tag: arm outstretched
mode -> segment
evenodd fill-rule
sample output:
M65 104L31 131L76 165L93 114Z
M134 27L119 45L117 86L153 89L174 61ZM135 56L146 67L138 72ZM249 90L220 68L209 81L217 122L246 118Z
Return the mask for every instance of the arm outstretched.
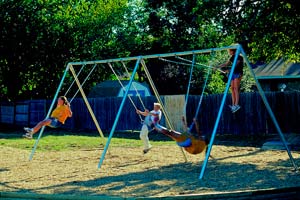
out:
M188 130L187 124L186 120L184 116L182 116L182 123L184 132L187 132Z
M147 109L143 112L137 109L136 112L136 113L141 115L146 116L149 114L149 110L147 110Z
M193 121L194 122L196 131L200 139L201 139L202 135L199 127L199 124L196 118L194 118Z

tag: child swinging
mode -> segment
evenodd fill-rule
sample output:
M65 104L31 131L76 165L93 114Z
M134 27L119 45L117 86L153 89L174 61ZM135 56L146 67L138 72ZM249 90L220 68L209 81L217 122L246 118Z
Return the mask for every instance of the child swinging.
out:
M208 141L202 136L200 132L198 123L196 119L194 117L193 121L198 137L196 137L189 132L192 130L188 130L186 122L184 117L182 117L182 120L185 131L184 133L180 133L180 132L174 130L170 130L164 127L159 124L155 124L154 126L157 131L169 137L175 141L176 141L177 145L185 149L188 153L193 154L198 154L202 152L207 149Z

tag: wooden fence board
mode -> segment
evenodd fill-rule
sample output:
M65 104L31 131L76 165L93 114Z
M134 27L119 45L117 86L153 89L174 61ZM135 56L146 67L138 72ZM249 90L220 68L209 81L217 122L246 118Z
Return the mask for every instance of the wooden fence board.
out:
M14 123L14 105L1 105L1 121L0 121L1 123L12 124Z
M228 106L231 102L231 94L227 95L224 109L222 113L217 133L222 134L254 135L261 134L276 133L276 130L264 105L259 93L254 92L252 93L242 93L240 97L241 110L234 114L232 114ZM283 132L300 132L300 92L267 92L266 96L273 111ZM12 105L1 103L0 114L1 123L10 124L16 124L19 120L24 124L28 123L32 126L45 118L51 103L51 100L31 100ZM102 130L105 131L110 131L120 106L122 98L118 97L106 97L102 98L92 98L88 99L90 104ZM222 94L216 94L212 95L204 95L198 118L202 132L209 135L213 129L222 99ZM96 127L84 102L80 97L73 100L71 107L73 112L73 117L67 120L64 126L67 129L74 130L95 131ZM181 130L182 125L181 120L181 116L183 113L184 95L176 95L172 96L160 96L171 118L173 124L176 124L176 129ZM127 99L119 120L116 130L140 130L141 126L141 122L131 102ZM194 95L190 95L187 105L186 113L188 125L190 125L195 114L201 96ZM157 101L155 97L141 97L146 109L153 110L153 103ZM135 104L140 110L144 110L138 97L131 97ZM161 124L165 126L165 119L163 116ZM16 112L22 115L20 120ZM21 107L26 104L30 107ZM28 109L27 118L25 115Z
M170 120L175 130L182 132L184 129L183 130L183 125L181 122L182 116L186 117L184 110L185 100L185 96L183 95L174 95L172 96L166 96L164 97L165 101L165 108L170 118Z

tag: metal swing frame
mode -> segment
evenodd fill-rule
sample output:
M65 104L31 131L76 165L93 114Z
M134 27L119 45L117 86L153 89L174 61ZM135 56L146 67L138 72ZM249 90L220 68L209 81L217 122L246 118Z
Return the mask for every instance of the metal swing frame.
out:
M243 56L245 62L250 71L250 73L254 79L259 93L262 99L280 137L283 143L288 155L292 165L296 171L298 171L298 167L295 162L287 143L275 116L260 84L257 79L244 50L242 49L241 45L235 45L218 48L214 48L198 50L170 53L149 55L132 57L102 60L79 62L72 62L68 63L51 105L48 112L47 117L49 116L53 107L68 71L70 71L74 77L77 85L88 108L92 116L93 112L88 102L85 94L74 70L73 66L78 66L87 65L108 63L128 61L137 61L131 75L129 83L122 100L108 138L107 139L105 147L102 153L98 165L99 169L103 163L106 154L115 130L122 111L124 107L128 92L131 87L135 75L141 63L147 70L146 65L144 60L151 59L163 58L177 56L181 56L195 54L210 53L218 51L222 51L230 49L236 49L236 53L231 70L229 74L228 79L216 120L214 126L211 136L211 138L201 170L199 177L199 179L203 179L206 167L207 167L208 161L213 145L217 130L223 110L225 104L226 96L229 90L230 83L237 60L239 53ZM42 134L44 129L44 126L40 132L39 136L35 143L34 147L30 156L30 160L32 159L34 152Z
M82 87L88 79L96 67L98 63L94 63L94 65L90 71L88 75L87 75L82 83L81 84L78 78L78 77L82 71L86 64L82 64L82 65L78 73L76 74L74 67L69 63L67 65L61 80L55 94L51 104L47 113L46 118L49 118L56 102L60 91L64 83L66 76L68 73L70 71L74 78L73 82L71 84L68 89L65 93L65 97L68 94L72 86L76 83L78 87L78 89L71 99L70 98L70 103L72 102L78 93L79 92L80 92L82 96L88 110L90 114L98 132L102 140L106 139L105 138L102 130L88 101L85 93ZM45 126L43 126L39 132L38 138L35 141L34 145L30 154L29 158L30 162L32 160L40 140L44 132L45 128ZM105 143L104 140L103 143Z

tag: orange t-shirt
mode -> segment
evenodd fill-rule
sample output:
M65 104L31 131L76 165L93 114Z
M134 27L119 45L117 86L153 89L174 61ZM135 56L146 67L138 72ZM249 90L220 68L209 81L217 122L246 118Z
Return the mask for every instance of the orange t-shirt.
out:
M62 106L57 106L53 111L51 115L51 117L55 118L63 124L64 124L66 119L69 117L71 112L69 107L66 105L60 105Z

